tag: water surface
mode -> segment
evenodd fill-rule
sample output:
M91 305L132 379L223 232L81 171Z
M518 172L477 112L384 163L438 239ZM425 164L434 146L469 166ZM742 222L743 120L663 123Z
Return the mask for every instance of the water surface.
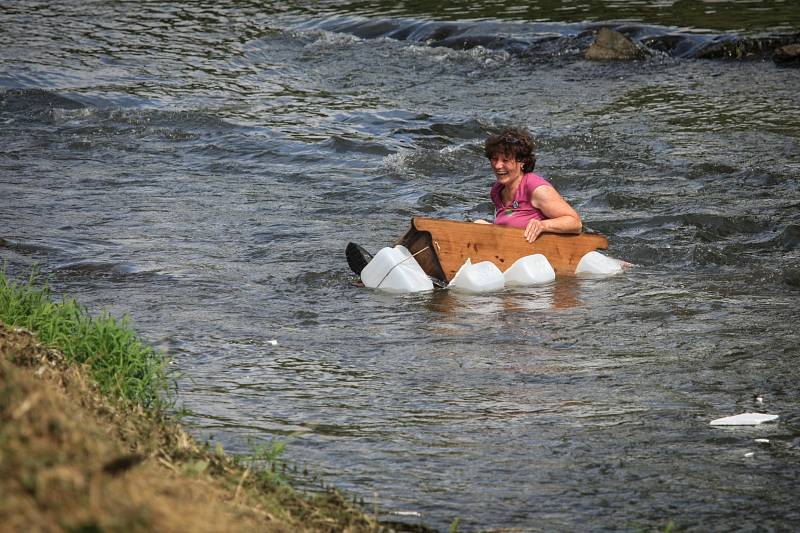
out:
M0 240L0 253L12 275L38 264L55 288L98 310L130 315L139 332L175 359L179 403L190 410L194 434L238 453L275 437L288 442L287 457L382 511L382 517L446 530L455 517L464 531L509 528L525 531L650 530L673 524L692 530L789 530L797 523L800 446L798 299L800 292L800 193L800 71L772 63L769 50L743 59L695 59L697 50L736 39L781 40L800 30L796 2L541 2L430 3L426 2L92 3L15 3L0 9ZM538 168L580 212L587 227L610 236L610 254L638 265L623 276L598 280L563 280L547 286L473 297L444 291L395 297L357 287L344 261L344 245L353 240L374 251L400 237L416 214L461 220L489 216L492 177L481 150L486 135L509 125L526 125L538 139ZM580 56L601 23L621 29L642 43L669 43L640 62L590 63ZM711 428L709 420L746 411L779 413L780 422L753 428Z

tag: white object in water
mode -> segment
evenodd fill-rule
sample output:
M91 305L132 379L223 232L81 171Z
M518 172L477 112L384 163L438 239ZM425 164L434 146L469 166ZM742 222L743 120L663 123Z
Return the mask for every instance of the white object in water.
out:
M366 287L383 289L389 292L401 293L433 290L433 283L405 246L399 245L392 248L386 247L380 250L364 268L361 273L361 278Z
M752 425L758 425L764 422L768 422L778 419L780 415L776 415L761 413L743 413L738 415L712 420L709 425L718 426L729 426Z
M623 262L619 260L604 255L596 251L591 251L584 255L579 262L575 270L576 275L583 277L602 276L610 276L622 272L623 268Z
M477 293L501 290L505 284L503 274L495 264L489 261L482 261L473 265L469 257L449 283L448 288L456 289L468 292Z
M535 254L522 257L513 263L504 273L505 284L509 286L521 286L542 284L552 282L555 278L555 273L553 268L545 256L541 254Z

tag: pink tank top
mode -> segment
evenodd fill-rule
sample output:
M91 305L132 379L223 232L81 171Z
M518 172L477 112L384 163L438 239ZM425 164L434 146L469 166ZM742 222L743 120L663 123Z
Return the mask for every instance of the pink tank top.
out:
M542 211L532 205L530 201L533 190L544 185L553 187L547 180L531 172L524 174L513 199L510 204L503 204L501 197L501 192L504 186L497 181L493 184L490 195L495 207L495 224L504 225L520 228L525 228L531 219L542 220L547 218Z

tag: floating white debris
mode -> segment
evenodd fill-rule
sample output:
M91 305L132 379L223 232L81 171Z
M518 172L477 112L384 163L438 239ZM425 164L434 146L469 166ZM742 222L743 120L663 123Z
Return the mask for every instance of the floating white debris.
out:
M754 456L754 452L749 452L744 454L744 457L752 457Z
M759 439L755 439L755 442L763 444L767 444L771 441L769 439L763 438L757 438Z
M272 340L267 341L267 343L273 346L275 346L279 343L278 342L276 339L272 339Z
M469 257L449 283L448 288L474 293L490 292L500 290L504 288L505 282L503 274L495 264L489 261L482 261L473 265Z
M394 511L390 513L398 516L402 516L421 517L421 513L414 511Z
M762 396L758 396L754 399L759 403L763 403L764 401L763 397Z
M738 415L712 420L709 425L718 426L729 426L752 425L758 425L764 422L774 421L779 418L779 415L775 415L762 413L743 413Z

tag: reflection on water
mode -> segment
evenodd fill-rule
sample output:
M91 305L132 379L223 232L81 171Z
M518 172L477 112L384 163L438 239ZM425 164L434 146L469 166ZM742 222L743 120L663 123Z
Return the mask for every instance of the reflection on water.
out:
M451 318L456 319L470 314L483 315L489 320L497 313L513 314L519 312L572 308L580 305L579 296L581 279L566 277L552 283L540 286L508 288L498 293L473 294L456 290L434 290L425 306L431 311L445 315L441 318L446 321Z

